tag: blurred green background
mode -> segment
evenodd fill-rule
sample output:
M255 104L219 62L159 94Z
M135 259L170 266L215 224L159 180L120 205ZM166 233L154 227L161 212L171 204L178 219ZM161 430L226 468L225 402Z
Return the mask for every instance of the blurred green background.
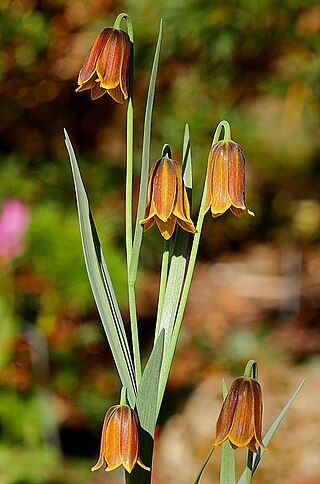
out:
M163 143L169 143L174 157L180 161L184 124L189 122L194 166L194 219L199 203L213 131L221 118L230 121L234 140L243 145L247 160L247 204L257 217L238 220L229 213L218 219L206 218L197 266L179 345L159 423L154 483L191 483L208 451L220 403L220 380L240 375L248 358L257 358L266 399L265 421L268 426L304 376L309 380L264 462L256 482L307 484L320 482L320 465L312 450L319 448L320 354L320 182L319 131L320 9L318 1L281 0L230 1L184 0L151 2L144 0L2 0L0 7L0 331L0 479L2 484L60 484L122 482L122 473L89 473L98 455L101 424L107 407L118 401L119 383L92 297L83 261L72 180L62 132L66 127L73 142L124 318L128 319L126 296L124 242L125 105L117 105L107 95L93 103L88 93L75 93L77 76L85 56L99 31L112 24L117 14L126 10L133 19L136 45L135 124L136 177L133 185L137 194L143 118L148 80L161 17L165 26L154 112L151 151L153 160L159 159ZM146 358L152 342L162 241L155 227L145 235L137 290L142 350ZM7 215L24 237L14 248L9 240ZM218 482L216 455L203 478L203 483Z

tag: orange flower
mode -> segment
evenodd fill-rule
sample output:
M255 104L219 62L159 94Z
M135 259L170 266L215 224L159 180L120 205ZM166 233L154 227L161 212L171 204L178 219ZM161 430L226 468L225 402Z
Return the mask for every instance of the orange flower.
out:
M239 218L246 212L252 216L255 214L246 207L244 198L245 180L245 160L244 153L240 145L232 141L218 141L211 149L209 153L206 180L206 186L205 203L200 215L204 215L211 207L212 216L217 217L223 214L226 210L230 208L231 212Z
M156 223L163 237L167 240L172 236L177 222L183 229L191 233L195 233L195 228L190 216L190 208L186 190L183 181L181 168L180 164L176 161L164 156L153 165L149 174L148 185L146 211L146 218L140 221L146 231L152 227Z
M128 81L130 58L131 42L128 34L124 30L113 28L105 28L99 35L90 50L79 73L78 80L79 87L75 91L79 92L87 89L91 89L91 99L97 99L107 92L116 102L121 103L128 98Z
M103 426L101 441L100 455L97 464L91 468L91 472L99 469L104 463L108 466L104 470L111 471L122 465L130 474L137 462L145 470L150 470L150 468L145 466L141 461L139 455L138 419L136 413L127 405L114 405L106 413Z
M215 427L213 446L218 446L228 439L231 445L234 449L246 446L252 451L257 453L256 444L265 450L269 450L263 445L261 436L262 426L262 413L263 409L261 388L259 383L252 378L240 377L235 379L223 404Z

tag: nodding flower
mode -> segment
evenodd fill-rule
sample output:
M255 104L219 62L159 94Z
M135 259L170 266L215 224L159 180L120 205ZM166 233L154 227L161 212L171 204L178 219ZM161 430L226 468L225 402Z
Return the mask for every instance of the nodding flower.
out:
M134 410L127 405L113 405L106 413L103 425L101 440L100 454L97 463L90 470L94 471L106 464L105 470L109 472L117 468L122 465L129 474L134 468L136 464L147 470L151 470L141 462L139 455L138 419Z
M107 92L116 102L121 103L128 98L128 83L130 64L131 46L131 42L128 34L121 29L113 28L106 28L101 32L92 46L85 60L78 77L78 82L79 86L76 90L76 92L87 90L91 90L91 97L93 100L102 96Z
M195 234L195 228L190 216L190 208L186 190L182 177L182 172L180 164L176 161L165 156L154 163L149 174L147 196L146 211L145 218L139 222L144 226L144 231L148 230L156 223L164 239L168 240L172 235L175 229L176 223L183 229L191 233Z
M255 379L244 377L239 377L233 381L227 396L222 406L215 428L213 446L218 446L228 439L231 445L234 449L246 446L254 453L258 452L257 445L265 450L269 450L263 445L261 436L262 428L262 413L263 409L261 388L259 383Z
M221 215L230 208L231 212L238 217L242 217L245 212L252 216L255 214L246 207L244 195L245 189L245 160L244 153L240 145L233 141L225 141L221 140L212 146L209 153L206 180L205 203L200 215L204 215L211 207L211 212L213 217L217 217Z

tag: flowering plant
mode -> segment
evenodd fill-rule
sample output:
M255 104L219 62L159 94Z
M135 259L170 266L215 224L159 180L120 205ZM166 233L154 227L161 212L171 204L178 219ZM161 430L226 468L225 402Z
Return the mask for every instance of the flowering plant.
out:
M162 21L160 27L150 79L146 105L140 173L140 187L135 226L133 231L132 189L133 169L133 67L134 43L132 22L128 14L119 14L113 26L102 31L90 50L79 75L77 91L90 90L92 99L97 99L107 92L117 102L127 101L126 219L126 257L132 352L98 236L72 145L66 132L66 143L70 158L75 187L84 257L92 290L122 385L121 402L107 411L103 428L99 461L91 470L99 469L105 462L107 471L123 466L126 473L126 483L151 483L154 433L173 359L193 274L205 215L210 207L213 217L221 215L229 208L234 215L241 217L244 213L253 214L246 206L244 198L245 170L244 152L240 146L232 140L229 122L221 121L216 128L209 154L207 174L196 224L191 220L192 184L192 160L190 146L189 126L185 126L181 164L172 158L170 146L165 144L159 158L150 169L151 124L162 37ZM273 433L296 394L292 398L263 441L261 436L262 416L262 400L260 386L257 381L257 364L249 360L244 376L232 384L229 395L225 386L223 392L226 399L216 426L213 445L208 457L194 482L199 482L206 464L216 446L222 444L221 482L235 482L234 451L236 447L249 446L248 462L245 480L249 482ZM135 290L143 234L156 225L164 239L159 295L153 347L143 370L141 364ZM119 28L123 20L127 26L127 33ZM253 462L252 451L258 454Z

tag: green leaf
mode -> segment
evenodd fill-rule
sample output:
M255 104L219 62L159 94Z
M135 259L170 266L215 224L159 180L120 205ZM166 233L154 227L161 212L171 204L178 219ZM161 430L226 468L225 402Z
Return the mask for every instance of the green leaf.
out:
M222 450L220 468L220 484L236 484L236 474L235 459L234 450L227 439L222 445Z
M136 388L132 360L126 335L124 326L121 315L105 260L91 213L89 203L82 180L72 145L66 131L65 132L65 140L70 159L75 187L78 210L81 237L85 261L88 275L91 287L101 319L112 353L122 383L127 389L128 399L131 406L134 407L136 396Z
M149 433L153 438L157 417L157 411L156 413L157 403L160 372L163 355L164 335L164 331L161 331L156 341L143 373L137 397L137 410L141 427Z
M305 382L305 378L299 386L293 395L284 407L274 422L269 429L262 441L265 446L267 447L271 439L281 422L286 413L304 384ZM255 455L253 465L253 473L254 473L261 460L262 457L265 452L264 450L260 448L259 453ZM242 475L237 484L246 484L246 469Z

